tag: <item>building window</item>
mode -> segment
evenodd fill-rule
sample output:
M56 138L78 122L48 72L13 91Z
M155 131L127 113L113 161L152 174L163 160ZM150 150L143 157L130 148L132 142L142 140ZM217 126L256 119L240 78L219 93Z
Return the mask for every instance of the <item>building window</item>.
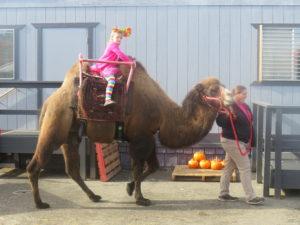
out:
M15 77L14 55L14 45L15 41L14 40L14 36L15 34L14 29L0 29L0 79L14 79Z
M258 76L259 81L293 81L300 80L300 27L295 26L265 25L259 25L259 47L258 51L259 55L259 78Z

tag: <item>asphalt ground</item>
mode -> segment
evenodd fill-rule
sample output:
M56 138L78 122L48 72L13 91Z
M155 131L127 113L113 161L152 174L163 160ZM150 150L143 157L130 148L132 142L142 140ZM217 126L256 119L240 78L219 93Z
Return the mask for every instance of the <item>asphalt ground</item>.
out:
M242 190L241 183L232 183L230 187L231 194L240 198L238 202L221 202L217 200L219 186L219 182L181 181L171 181L171 170L159 170L144 181L142 187L144 197L152 199L152 205L148 207L138 206L134 203L134 198L127 195L125 188L130 176L129 171L123 170L109 182L101 182L97 180L86 180L87 185L97 194L101 195L102 201L98 203L91 202L75 182L62 173L50 174L42 173L40 180L40 191L43 201L50 203L51 209L39 210L35 208L29 183L25 171L9 171L5 168L0 170L0 224L36 225L51 224L55 225L66 224L86 224L122 225L131 224L135 225L147 224L151 225L166 224L174 225L199 224L217 224L286 225L300 225L300 195L298 191L290 192L281 199L267 198L264 206L254 206L246 204ZM257 184L253 178L253 185L258 195L262 194L262 184Z

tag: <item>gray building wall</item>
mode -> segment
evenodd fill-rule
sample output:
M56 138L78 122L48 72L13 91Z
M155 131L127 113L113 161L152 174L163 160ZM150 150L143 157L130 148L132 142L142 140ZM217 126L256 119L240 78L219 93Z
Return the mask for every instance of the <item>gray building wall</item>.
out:
M209 3L211 1L167 1L163 4L156 1L103 1L99 3L95 1L86 1L82 4L77 1L48 1L44 4L39 1L15 1L18 3L0 2L0 25L27 25L20 31L20 79L27 80L37 80L37 30L31 23L86 23L95 22L99 23L94 32L94 49L93 53L95 58L102 54L113 26L131 26L133 31L132 36L122 42L122 48L127 54L131 55L144 64L150 74L161 86L173 100L180 104L189 89L200 80L210 75L218 77L229 89L240 83L249 88L249 104L255 100L263 100L274 104L295 105L300 105L300 86L251 86L251 83L257 80L257 30L252 24L268 23L285 24L300 23L300 6L291 1L238 1L216 1ZM1 99L1 107L6 104L9 108L30 108L36 106L35 98L29 96L35 96L35 90L25 90L21 89L15 94L11 93L7 98ZM1 129L13 129L20 127L34 129L36 125L34 116L1 116L0 125ZM298 129L299 123L294 116L285 119L284 132L293 132ZM211 132L217 132L216 125ZM62 80L65 74L60 74Z

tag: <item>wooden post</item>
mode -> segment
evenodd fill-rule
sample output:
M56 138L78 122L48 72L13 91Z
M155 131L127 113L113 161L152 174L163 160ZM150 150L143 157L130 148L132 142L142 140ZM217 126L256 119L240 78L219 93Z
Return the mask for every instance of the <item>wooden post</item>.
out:
M80 174L81 178L85 180L86 178L86 157L87 141L88 143L87 137L83 137L81 142L79 146L80 163Z
M263 134L263 127L264 111L264 107L260 106L259 105L257 113L256 138L256 175L257 181L258 183L262 183L262 158L263 146L262 147L263 140L262 142Z
M253 104L253 126L254 134L258 134L257 133L257 128L258 118L259 120L258 115L258 108L259 106L255 104ZM251 153L251 171L254 172L256 171L256 156L257 146L256 146ZM256 135L256 140L257 138L257 136L259 135ZM256 142L257 144L257 141Z
M90 179L96 179L97 173L96 159L96 155L94 147L94 143L89 143L90 145L89 144L90 154Z
M267 105L266 110L266 118L265 125L264 144L264 150L265 154L264 161L264 172L263 191L263 196L267 197L268 195L269 197L270 178L270 165L271 145L271 135L272 111Z
M276 111L276 116L275 143L274 149L275 153L275 175L274 173L275 178L274 180L275 196L276 198L280 198L281 194L281 152L281 147L282 127L282 110L279 108L277 108Z

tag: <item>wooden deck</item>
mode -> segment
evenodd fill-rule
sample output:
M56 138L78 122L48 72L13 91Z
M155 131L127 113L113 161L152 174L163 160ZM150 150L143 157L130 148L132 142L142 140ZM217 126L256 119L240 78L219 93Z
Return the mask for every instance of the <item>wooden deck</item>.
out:
M13 153L17 155L26 153L29 154L33 154L35 150L38 138L39 132L40 131L34 130L11 130L13 131L9 131L1 133L0 138L0 153ZM79 147L80 161L80 173L82 178L86 180L86 156L87 152L86 152L89 145L87 137L83 137ZM59 148L52 153L57 154L62 154Z

